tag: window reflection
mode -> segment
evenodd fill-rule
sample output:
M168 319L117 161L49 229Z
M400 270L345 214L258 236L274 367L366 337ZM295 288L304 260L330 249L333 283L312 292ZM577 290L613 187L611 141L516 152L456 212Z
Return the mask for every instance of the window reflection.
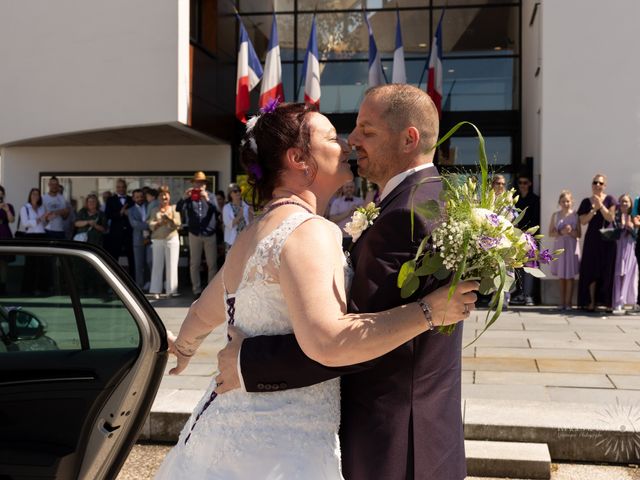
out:
M475 137L462 137L454 136L450 139L448 151L440 152L439 157L439 161L440 165L455 165L476 166L478 162L478 139ZM512 158L512 141L511 137L504 136L484 137L488 163L494 165L507 165L511 164Z

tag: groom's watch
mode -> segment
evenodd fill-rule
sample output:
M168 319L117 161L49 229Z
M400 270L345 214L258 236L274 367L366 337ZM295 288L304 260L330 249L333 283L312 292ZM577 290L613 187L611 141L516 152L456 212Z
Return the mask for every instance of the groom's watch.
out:
M417 301L417 303L422 310L428 325L428 330L434 330L434 325L432 319L432 310L430 306L424 299L421 299Z

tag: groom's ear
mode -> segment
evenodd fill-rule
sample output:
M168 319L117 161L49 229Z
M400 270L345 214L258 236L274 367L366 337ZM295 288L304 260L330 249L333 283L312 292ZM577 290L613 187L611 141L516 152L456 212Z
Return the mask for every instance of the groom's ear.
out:
M412 126L405 129L402 133L402 142L401 147L404 153L411 153L417 149L418 149L420 142L420 134L419 130L415 127Z
M296 171L304 171L306 167L306 163L303 157L301 148L293 147L287 150L285 156L285 168L290 169Z

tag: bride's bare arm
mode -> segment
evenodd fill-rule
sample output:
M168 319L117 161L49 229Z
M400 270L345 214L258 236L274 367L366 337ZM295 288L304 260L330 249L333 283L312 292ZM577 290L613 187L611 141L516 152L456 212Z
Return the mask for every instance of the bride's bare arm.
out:
M190 357L194 355L197 349L210 332L225 321L224 290L222 279L222 268L201 294L200 298L192 304L182 325L177 339L169 333L169 352L176 355L178 361L176 367L170 371L170 374L178 374L184 370L189 362Z
M288 307L296 339L305 354L312 359L327 366L351 365L376 358L396 348L429 328L421 307L415 302L378 313L347 314L342 254L331 226L322 221L313 220L306 222L294 231L285 244L281 256L280 281ZM448 287L441 288L424 297L432 308L433 324L444 325L455 323L468 317L464 307L465 302L472 309L477 296L471 291L479 285L475 282L463 282L458 287L452 299L447 301Z

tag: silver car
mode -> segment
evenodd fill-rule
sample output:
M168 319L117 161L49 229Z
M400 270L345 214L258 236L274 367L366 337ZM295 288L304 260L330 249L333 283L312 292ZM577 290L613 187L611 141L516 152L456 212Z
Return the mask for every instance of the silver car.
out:
M12 240L0 242L0 479L114 479L135 441L148 413L162 378L167 358L166 331L158 316L130 277L100 248L77 242Z

